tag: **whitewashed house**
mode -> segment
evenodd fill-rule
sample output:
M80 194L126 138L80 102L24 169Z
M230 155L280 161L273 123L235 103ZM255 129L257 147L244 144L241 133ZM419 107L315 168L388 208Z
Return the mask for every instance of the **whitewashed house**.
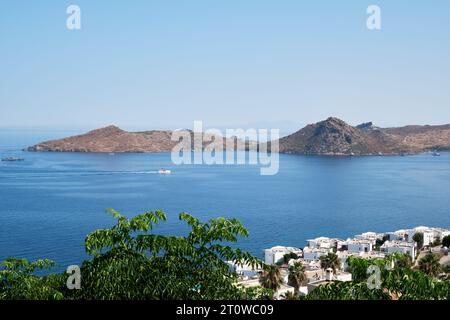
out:
M427 227L423 226L420 226L415 228L410 231L411 238L411 242L415 234L420 233L424 234L423 235L423 244L424 246L428 246L432 244L435 240L437 237L437 233L436 235L432 228Z
M333 270L328 268L325 272L324 277L320 279L310 282L307 285L308 293L309 293L315 289L320 286L326 285L335 282L341 282L352 281L352 277L351 273L343 272L339 272L338 274L334 274Z
M384 234L380 234L373 232L366 232L355 236L355 239L362 240L370 241L373 244L371 245L375 245L377 240L383 238Z
M306 247L303 251L303 259L306 261L315 261L319 260L321 256L324 256L331 252L333 252L333 249L331 248L315 248Z
M389 254L396 253L400 253L409 254L414 262L416 255L416 248L415 243L411 242L401 241L395 240L397 241L387 241L380 247L381 251Z
M307 240L308 246L309 248L324 249L328 249L337 248L338 244L341 240L340 239L324 237L318 237L318 238Z
M392 233L389 233L393 236L388 239L391 241L399 241L412 242L412 233L413 233L411 229L400 229L402 230L398 230Z
M303 253L302 249L293 247L276 246L269 249L265 249L264 254L265 252L265 263L268 264L275 264L281 260L284 256L286 254L293 253L301 257Z
M450 235L450 231L446 229L442 228L432 228L435 233L436 238L438 238L442 241L443 238Z
M358 253L346 251L338 251L337 254L341 262L341 270L346 270L348 267L347 261L350 256L352 256L364 259L384 259L386 255L385 253L376 251L366 252L358 252Z
M373 251L373 244L372 240L360 239L348 239L345 244L347 248L348 251L352 253L369 252Z

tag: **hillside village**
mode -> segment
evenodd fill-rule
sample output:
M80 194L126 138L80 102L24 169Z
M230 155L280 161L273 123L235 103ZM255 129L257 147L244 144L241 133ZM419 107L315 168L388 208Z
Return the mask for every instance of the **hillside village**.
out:
M275 294L275 298L281 299L288 294L294 294L294 287L289 285L289 268L299 262L303 267L305 280L298 289L299 295L306 295L319 286L329 283L343 281L352 281L352 275L348 270L347 261L349 257L358 257L364 259L383 259L391 254L398 253L409 255L412 263L417 266L418 261L430 251L441 257L440 262L443 266L450 266L449 248L442 245L442 239L450 238L450 231L446 229L420 226L416 228L383 233L368 232L360 234L346 240L336 238L320 237L308 240L305 248L277 246L264 250L264 264L274 266L278 266L282 277L282 283ZM261 286L261 279L262 269L255 269L247 265L239 265L230 261L229 264L239 275L238 285L249 288ZM329 255L333 253L338 257L337 267L331 268L324 268L322 260Z

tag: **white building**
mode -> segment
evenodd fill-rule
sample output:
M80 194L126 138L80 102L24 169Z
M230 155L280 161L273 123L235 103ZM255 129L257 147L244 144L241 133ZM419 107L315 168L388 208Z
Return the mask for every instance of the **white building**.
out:
M352 281L352 277L351 273L343 272L339 272L338 274L334 274L333 270L331 269L326 269L324 277L318 280L310 282L307 285L308 293L309 293L315 289L315 288L335 282L341 282Z
M295 290L294 288L284 283L282 284L281 284L279 289L277 291L274 296L275 299L283 299L283 296L287 294L287 293L291 293L294 294Z
M262 270L262 269L258 268L254 268L253 266L246 264L239 264L234 261L226 261L232 271L236 272L242 279L247 279L257 277Z
M427 246L438 240L442 240L446 236L450 235L450 231L446 229L440 228L432 228L421 226L422 227L417 227L413 229L415 233L423 233L424 242L424 246Z
M366 232L355 236L355 239L362 240L370 241L373 244L371 245L375 245L377 240L380 239L382 239L384 235L382 234L378 234L374 232Z
M322 237L318 237L318 238L307 240L308 246L309 248L324 249L329 249L336 248L340 240L335 238Z
M337 254L341 262L341 270L345 270L348 268L347 259L351 256L352 256L364 259L384 259L386 255L385 253L376 251L366 252L357 252L342 251L338 251Z
M443 237L450 235L450 231L446 229L440 228L435 228L423 226L419 226L412 229L399 230L394 232L387 233L390 241L398 240L401 241L414 242L413 238L415 234L419 233L423 233L423 245L426 246L430 245L438 239L442 240Z
M411 242L414 236L414 235L419 233L423 234L423 244L424 246L428 246L434 242L437 237L437 233L436 235L432 228L427 227L423 226L420 226L415 228L410 231L411 238Z
M411 242L412 240L412 234L411 236L412 231L410 230L401 229L394 232L390 232L387 234L389 237L388 241L402 241Z
M358 239L348 239L342 246L346 246L348 251L352 253L366 252L370 252L373 251L373 244L372 240Z
M299 256L301 256L303 252L300 248L291 247L277 246L276 246L269 249L265 249L265 263L268 264L275 264L281 260L282 260L285 254L293 253Z
M416 255L416 250L415 243L411 242L401 241L396 240L394 241L387 241L380 247L381 251L389 254L394 253L400 253L409 254L414 262Z
M432 228L435 233L436 237L440 239L442 241L443 238L450 235L450 231L446 229L440 228Z
M333 252L333 249L331 248L315 248L306 247L303 251L303 259L306 261L315 261L319 260L321 256L324 256L331 252Z

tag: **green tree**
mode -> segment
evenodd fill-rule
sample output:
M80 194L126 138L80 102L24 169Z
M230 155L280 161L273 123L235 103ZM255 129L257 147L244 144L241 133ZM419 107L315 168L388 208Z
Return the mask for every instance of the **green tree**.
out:
M433 253L429 253L419 261L419 269L425 273L430 276L437 276L441 270L441 266L439 262L439 258L434 254Z
M40 300L55 299L164 299L168 300L231 299L271 299L282 283L280 268L264 265L260 280L263 287L246 288L236 285L237 274L230 269L225 261L231 260L252 265L256 268L263 264L250 254L223 244L237 241L239 237L249 234L238 220L219 218L203 222L183 212L179 217L190 229L186 236L161 236L152 231L161 222L166 221L166 216L162 211L148 212L129 219L111 209L107 211L118 221L112 228L97 230L88 235L85 242L86 251L92 256L81 264L81 290L69 290L66 285L67 274L49 273L54 263L46 259L30 262L25 259L9 258L0 263L0 299L36 299ZM286 295L285 299L338 299L353 300L357 299L450 300L450 280L435 278L440 268L438 257L430 253L419 261L419 271L411 270L409 258L403 255L390 255L385 259L366 260L352 257L348 259L349 268L356 277L351 282L333 282L317 288L304 297L297 295ZM370 289L364 280L367 276L367 266L375 264L381 268L381 285L375 289ZM303 277L301 267L294 264L288 277L290 284L300 284ZM321 260L324 268L338 268L337 255L330 254ZM396 261L394 269L382 267L392 260Z
M362 282L367 280L369 276L368 270L371 265L377 265L380 269L383 268L386 262L382 259L365 259L355 256L351 256L347 258L347 271L352 274L352 279L357 282Z
M432 246L435 247L440 246L442 245L442 241L441 241L440 237L438 237L433 241Z
M396 299L405 300L448 300L450 297L450 281L440 281L420 271L415 271L408 268L400 269L399 267L392 270L384 270L383 275L383 287L390 292L391 296Z
M375 248L377 250L379 250L382 245L387 241L389 240L389 236L388 235L384 235L382 238L383 239L376 239Z
M302 285L307 279L304 266L299 262L295 262L292 266L289 267L288 281L288 285L294 287L294 293L298 295L299 291L299 289Z
M395 268L390 270L383 268L381 277L382 281L379 288L370 289L365 282L349 281L351 282L333 282L326 285L320 286L309 293L306 299L311 300L383 300L391 299L392 300L450 300L450 281L440 281L433 278L420 271L414 271L408 268Z
M297 260L299 258L298 255L293 252L291 252L283 255L282 259L275 263L279 266L281 266L285 264L288 264L290 260L295 259L293 260Z
M415 233L413 237L413 241L417 242L417 245L420 250L423 246L424 242L424 237L423 233L418 232L420 233Z
M235 299L243 295L243 291L235 286L237 275L231 271L226 262L230 260L255 266L259 265L260 261L246 252L221 244L223 242L237 242L238 236L248 236L248 232L237 219L216 218L204 223L186 213L181 213L178 218L192 229L186 237L163 236L151 233L152 228L160 222L166 220L166 216L162 211L148 212L129 219L111 209L107 211L117 220L117 224L109 229L96 230L86 238L86 251L95 257L82 265L82 278L86 284L83 291L84 298L107 299Z
M260 278L260 282L261 284L264 288L273 290L275 292L278 290L283 282L283 279L281 274L280 269L277 265L264 265L262 274L261 274Z
M287 292L281 296L284 300L300 300L300 298L297 293L293 293L290 291L288 292Z
M254 292L236 286L237 274L230 269L226 261L232 260L239 264L248 264L257 267L262 263L251 255L238 249L222 244L236 242L239 237L248 235L247 231L237 219L216 218L204 223L184 212L178 217L190 227L190 232L185 237L165 236L152 233L153 228L159 223L166 220L166 215L162 211L147 212L130 219L111 209L106 210L118 221L112 228L96 230L87 236L85 243L86 251L93 257L81 264L81 290L69 290L66 286L67 274L50 274L46 276L35 275L35 271L53 266L50 260L40 260L30 263L23 259L9 259L3 262L0 271L0 298L5 299L133 299L163 299L178 300L258 298L261 292Z
M341 263L339 258L337 255L337 254L331 252L324 256L321 256L320 259L321 267L322 269L326 269L331 268L335 273L336 271L336 270L340 269Z
M66 280L60 275L38 276L34 273L37 271L47 270L54 266L54 262L50 260L46 259L30 262L25 259L8 258L0 264L0 300L26 300L37 299L41 300L56 299L62 299L63 295L60 289L62 283Z
M323 285L316 288L309 293L306 298L308 300L390 300L390 296L381 289L369 289L365 282L355 282L351 281L349 282L334 282Z
M389 262L393 261L395 266L399 268L408 268L412 267L413 263L412 258L409 254L399 253L392 253L394 254L390 254L386 259L388 263Z
M446 235L448 236L443 237L442 241L442 245L448 248L450 248L450 235Z

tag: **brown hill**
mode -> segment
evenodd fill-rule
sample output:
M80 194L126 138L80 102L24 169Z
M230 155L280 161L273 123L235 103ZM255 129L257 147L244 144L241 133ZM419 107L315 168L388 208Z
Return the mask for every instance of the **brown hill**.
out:
M158 130L139 132L127 132L115 126L109 126L104 128L94 130L82 135L74 136L62 139L43 142L27 148L26 151L37 152L91 152L110 153L133 152L170 152L180 142L171 140L173 131L158 131ZM205 134L201 135L196 135L191 131L184 131L190 134L191 145L184 145L186 149L198 150L201 149L209 149L213 147L222 145L224 149L230 146L235 149L241 150L245 150L245 143L237 139L233 140L224 138L225 137Z
M317 123L311 124L296 132L279 140L279 152L284 153L294 153L312 155L360 155L383 154L388 155L408 153L418 153L430 150L450 150L450 125L432 126L408 126L397 128L382 128L376 127L370 122L356 126L352 126L339 119L331 117L326 120ZM115 126L111 126L94 130L84 134L63 139L44 142L27 148L28 151L79 152L170 152L180 142L171 140L173 131L161 131L127 132ZM184 146L193 150L208 149L215 146L220 146L227 150L231 148L241 150L248 148L248 144L255 146L255 142L246 143L241 140L233 140L222 137L205 134L195 136L203 141L195 141L193 131L188 131L191 137L191 146Z
M290 135L279 140L279 148L281 153L292 153L318 155L359 155L417 153L429 150L443 150L450 149L450 125L438 126L410 126L399 128L389 128L385 129L376 127L370 122L354 127L337 118L330 117L326 120L317 123L308 125L304 128Z

